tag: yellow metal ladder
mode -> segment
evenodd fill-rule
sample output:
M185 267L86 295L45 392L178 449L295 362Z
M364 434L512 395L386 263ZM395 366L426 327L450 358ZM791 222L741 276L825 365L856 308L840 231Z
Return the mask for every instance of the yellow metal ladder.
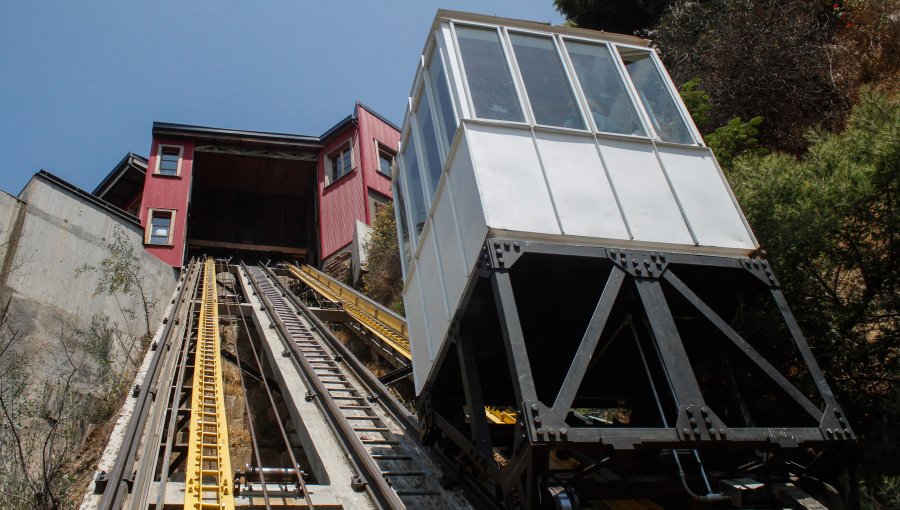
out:
M193 510L216 509L235 509L229 450L229 445L224 404L224 395L221 362L215 261L208 257L204 266L202 297L198 327L192 391L191 411L184 508Z

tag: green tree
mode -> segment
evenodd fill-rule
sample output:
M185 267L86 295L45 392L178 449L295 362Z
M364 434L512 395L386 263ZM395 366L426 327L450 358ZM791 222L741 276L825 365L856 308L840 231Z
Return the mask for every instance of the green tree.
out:
M865 444L865 467L871 478L880 473L899 474L900 434L894 424L900 413L900 327L900 214L896 205L900 188L900 100L883 93L863 91L842 133L816 131L809 135L809 149L801 158L779 152L763 156L751 154L736 158L728 178L761 244L766 248L784 289L824 371L833 382L842 403Z
M680 88L679 92L688 110L695 122L704 134L706 144L712 149L718 161L723 168L730 168L735 157L748 152L759 154L765 154L766 150L758 145L759 126L763 123L763 117L757 116L745 121L739 117L732 118L725 124L708 133L709 113L713 108L710 97L701 86L701 80L696 77L684 83Z
M382 304L403 314L402 289L402 274L395 218L392 206L381 206L377 210L369 240L366 245L367 257L366 272L363 277L363 290L366 294Z
M805 147L805 132L817 125L830 130L840 127L849 110L851 103L835 82L833 50L836 34L842 29L831 11L831 3L814 0L711 0L697 1L679 0L667 10L656 27L648 33L659 50L669 72L678 84L693 78L700 78L715 107L707 113L711 124L722 127L735 117L746 119L760 115L766 119L766 128L759 140L764 146L800 154Z
M632 34L640 30L649 28L656 24L667 6L674 2L670 0L554 0L554 4L558 12L565 16L569 24L580 27L626 34Z
M129 241L121 227L115 226L112 235L112 240L108 243L107 248L109 255L100 261L96 267L86 264L76 270L76 275L85 272L92 272L98 274L98 280L94 289L94 297L104 293L116 297L118 302L118 294L130 296L140 303L142 316L145 328L145 333L137 336L147 339L152 335L151 315L156 306L155 302L149 299L140 269L140 261L135 251L134 245ZM126 318L133 318L137 311L131 307L124 307L120 305L120 310ZM131 348L127 352L130 358Z

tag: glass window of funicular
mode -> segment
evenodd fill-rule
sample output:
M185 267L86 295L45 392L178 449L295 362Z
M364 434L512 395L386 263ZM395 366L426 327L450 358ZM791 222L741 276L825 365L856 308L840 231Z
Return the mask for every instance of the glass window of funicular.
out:
M409 265L411 258L409 223L407 213L405 195L403 188L403 178L399 171L397 177L394 181L394 195L396 198L396 216L398 217L397 226L399 234L401 247L402 259L404 263L403 267L404 272Z
M411 132L404 144L401 154L401 178L406 184L406 194L410 201L410 219L415 232L411 232L413 240L417 240L419 234L422 232L427 215L426 201L420 171L420 167L416 153L414 137Z
M435 113L439 120L438 124L442 127L441 137L444 143L444 147L449 150L450 145L456 132L458 125L447 79L447 75L445 71L440 50L435 46L428 65L427 74L431 92L436 108Z
M665 78L655 64L650 51L619 46L617 49L620 55L637 94L660 140L673 143L691 144L695 142L684 119L681 115L677 104L669 91Z
M438 138L435 132L437 126L434 121L432 110L425 87L421 87L414 114L414 118L418 142L423 160L420 164L424 166L425 172L423 173L427 180L429 200L433 199L442 170L441 156L438 145Z
M494 29L466 27L457 25L455 29L457 40L470 95L474 106L475 116L479 118L506 121L523 122L524 118L510 70L502 48L498 32Z
M580 129L586 129L575 97L552 38L515 33L511 32L509 37L536 124L542 125Z
M607 44L596 44L566 40L565 47L589 107L592 119L598 131L620 134L646 136L621 76L617 70Z

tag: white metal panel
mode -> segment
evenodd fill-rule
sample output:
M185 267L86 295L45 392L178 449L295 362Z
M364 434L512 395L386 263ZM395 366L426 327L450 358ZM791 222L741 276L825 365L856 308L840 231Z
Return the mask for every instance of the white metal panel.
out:
M650 143L598 138L600 149L634 239L638 241L695 245L661 167Z
M450 311L455 310L459 298L463 292L467 279L468 268L464 259L449 189L446 180L436 199L432 220L432 227L437 244L438 257L442 264L441 271L445 287L447 304Z
M417 395L431 370L432 358L430 351L427 327L418 276L419 271L417 266L410 275L403 297L410 342L415 390Z
M488 227L499 229L547 234L561 234L557 218L530 130L526 130L509 127L469 124L467 132L476 178L481 195Z
M754 249L757 247L725 182L717 167L710 150L706 148L695 148L662 146L657 148L661 159L691 227L701 246Z
M456 221L462 241L462 246L466 276L469 275L477 262L488 228L468 146L467 129L460 138L455 152L450 163L443 192L452 194L453 203L456 215Z
M597 151L593 135L580 136L556 133L536 133L541 159L565 235L572 235L629 240L629 235Z
M433 228L429 228L423 236L421 249L417 258L417 270L422 293L422 297L428 332L428 337L430 361L436 356L443 342L449 323L449 317L441 271L442 266L436 250L435 232Z

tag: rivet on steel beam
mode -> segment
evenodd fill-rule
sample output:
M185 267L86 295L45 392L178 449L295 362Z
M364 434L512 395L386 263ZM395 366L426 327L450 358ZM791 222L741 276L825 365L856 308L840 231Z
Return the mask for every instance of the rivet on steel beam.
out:
M556 432L555 428L551 427L549 428L548 429L548 433L551 435L555 435L556 433Z
M535 416L533 421L535 422L533 423L539 424L542 422L542 418L539 416Z
M565 427L561 427L563 428L560 428L560 434L563 435L567 435L568 431L569 430Z
M531 405L531 409L533 412L537 412L539 409L539 408L538 404L533 404Z
M715 435L717 434L717 430L714 428L710 428L709 430L710 434Z
M684 435L689 435L690 433L690 429L684 427L682 431Z
M537 434L542 435L543 435L545 431L544 430L543 428L538 428L536 431Z

